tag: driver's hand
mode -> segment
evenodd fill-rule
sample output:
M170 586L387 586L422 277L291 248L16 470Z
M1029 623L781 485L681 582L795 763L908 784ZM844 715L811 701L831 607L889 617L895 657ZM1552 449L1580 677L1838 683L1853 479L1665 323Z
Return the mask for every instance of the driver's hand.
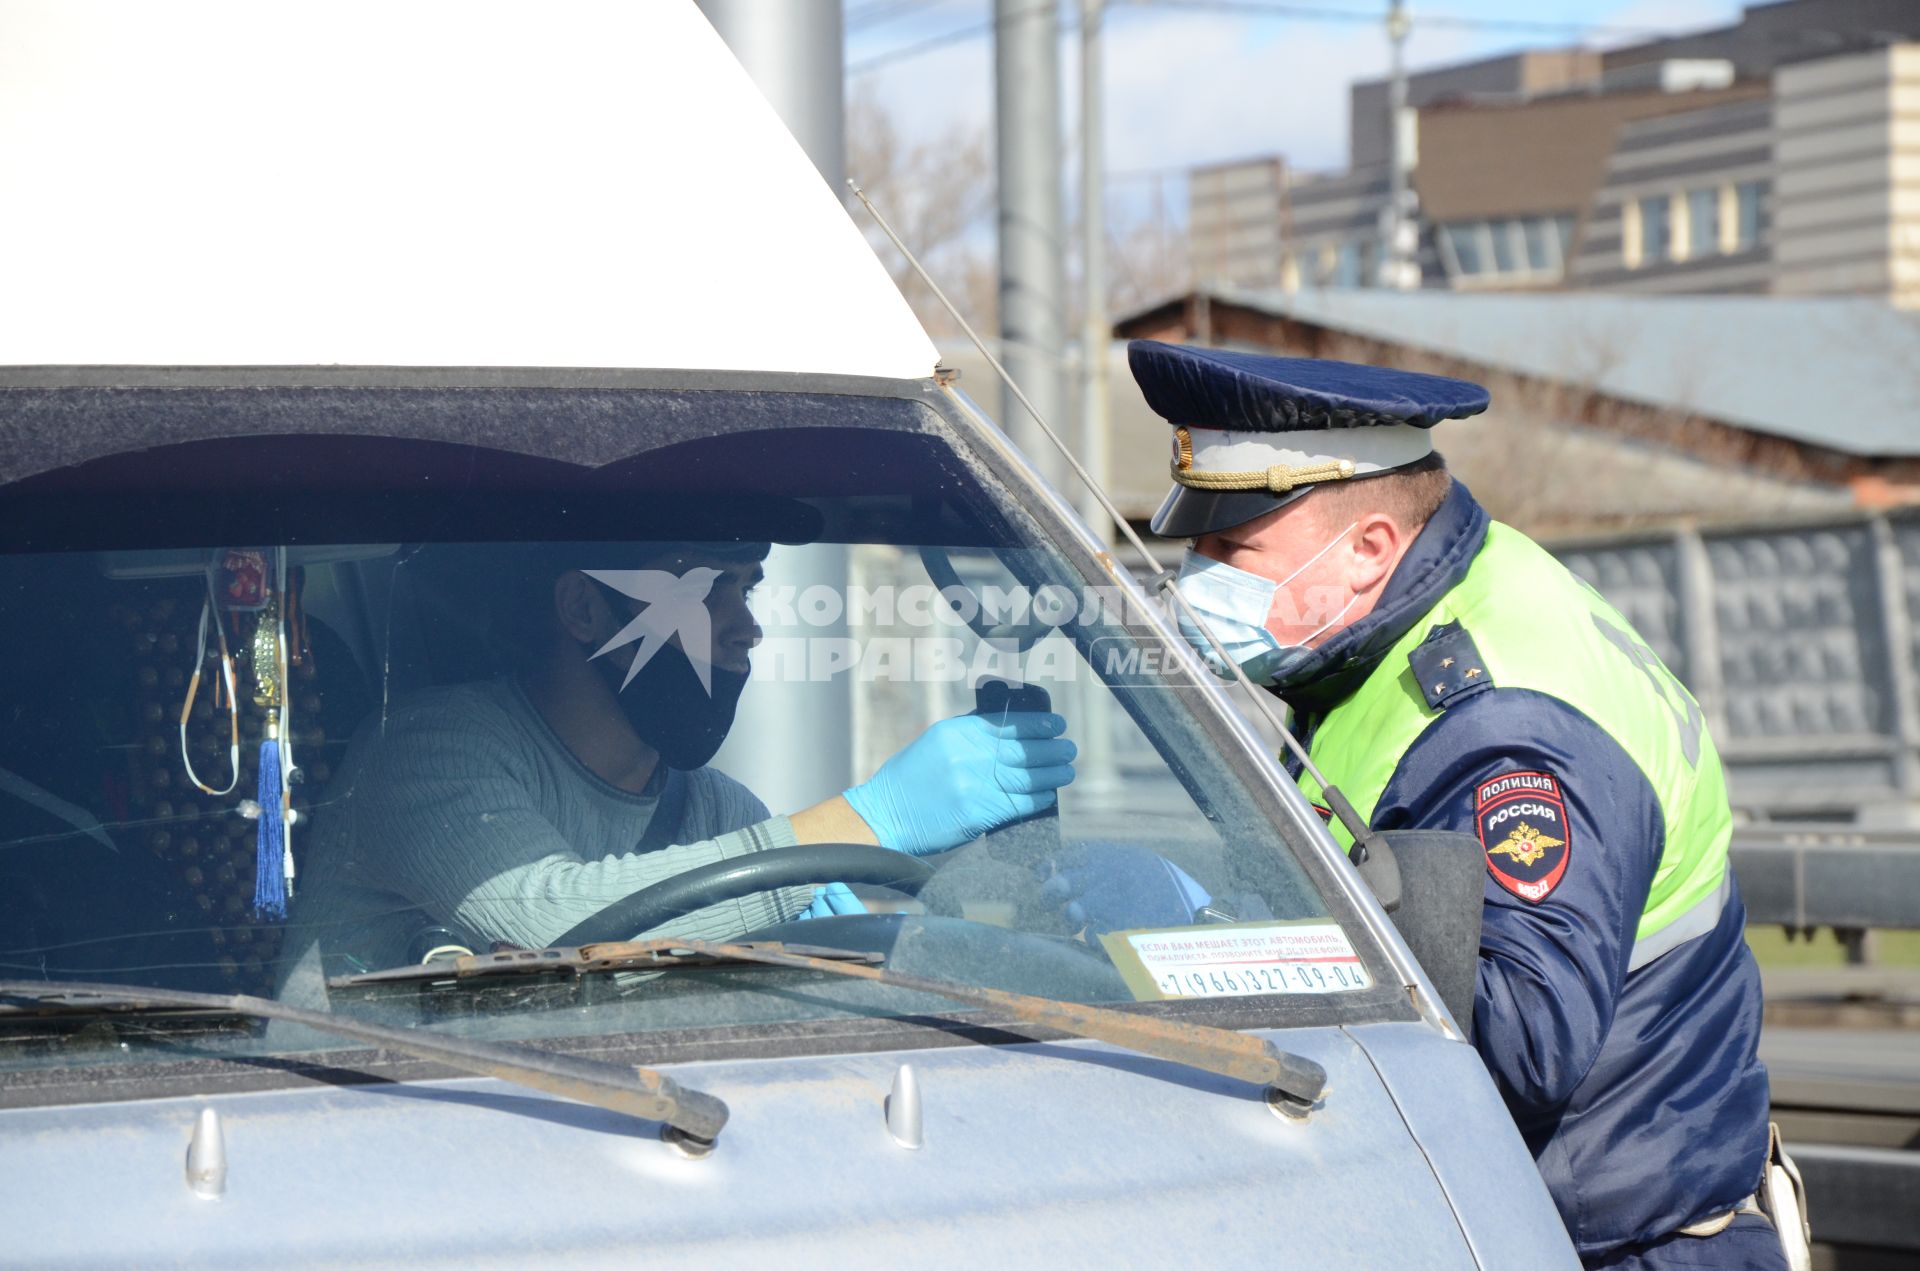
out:
M1055 713L1012 712L993 719L970 715L941 720L887 761L869 781L844 792L848 804L868 824L880 845L917 856L954 848L1000 826L1046 809L1057 801L1057 789L1073 781L1076 745L1063 737L1067 721Z
M802 920L869 913L864 905L846 884L835 882L817 888L811 906L799 915L797 920Z

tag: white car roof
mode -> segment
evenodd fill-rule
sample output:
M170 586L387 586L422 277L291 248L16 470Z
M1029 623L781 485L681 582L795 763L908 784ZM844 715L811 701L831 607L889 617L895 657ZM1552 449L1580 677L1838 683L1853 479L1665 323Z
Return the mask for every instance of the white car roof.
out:
M0 236L9 260L0 275L0 365L646 367L927 377L937 352L847 213L691 0L581 0L533 6L516 0L167 0L0 0Z

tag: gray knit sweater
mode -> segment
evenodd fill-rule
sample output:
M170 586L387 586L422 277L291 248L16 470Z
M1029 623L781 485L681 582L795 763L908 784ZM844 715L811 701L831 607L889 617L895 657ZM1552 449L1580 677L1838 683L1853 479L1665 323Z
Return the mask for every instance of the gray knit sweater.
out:
M683 871L744 853L796 844L786 817L772 817L751 791L713 768L690 772L679 844L644 853L633 852L658 803L658 795L623 792L596 777L562 743L512 680L498 680L420 693L360 730L305 835L295 832L299 866L283 965L290 968L320 951L326 975L396 965L406 958L410 939L424 927L439 922L475 936L479 953L493 940L539 948L615 900ZM665 924L653 933L722 939L792 918L809 905L813 889L800 887L721 902Z

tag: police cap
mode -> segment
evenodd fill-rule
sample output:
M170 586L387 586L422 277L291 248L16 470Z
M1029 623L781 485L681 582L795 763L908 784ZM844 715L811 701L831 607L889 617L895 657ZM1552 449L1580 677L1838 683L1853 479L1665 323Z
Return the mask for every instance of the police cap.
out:
M1152 519L1153 532L1170 538L1192 537L1245 523L1297 499L1319 484L1362 478L1414 465L1433 451L1429 429L1442 420L1479 414L1488 407L1486 389L1463 380L1330 360L1290 358L1142 340L1129 343L1129 364L1149 406L1174 427L1171 472L1175 485Z

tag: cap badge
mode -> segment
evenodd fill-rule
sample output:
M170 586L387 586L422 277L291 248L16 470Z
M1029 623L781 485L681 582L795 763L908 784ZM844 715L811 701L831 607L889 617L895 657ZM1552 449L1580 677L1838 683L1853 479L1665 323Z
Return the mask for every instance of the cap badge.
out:
M1175 428L1173 440L1174 454L1174 471L1189 471L1193 465L1193 452L1191 436L1187 428L1182 426Z

